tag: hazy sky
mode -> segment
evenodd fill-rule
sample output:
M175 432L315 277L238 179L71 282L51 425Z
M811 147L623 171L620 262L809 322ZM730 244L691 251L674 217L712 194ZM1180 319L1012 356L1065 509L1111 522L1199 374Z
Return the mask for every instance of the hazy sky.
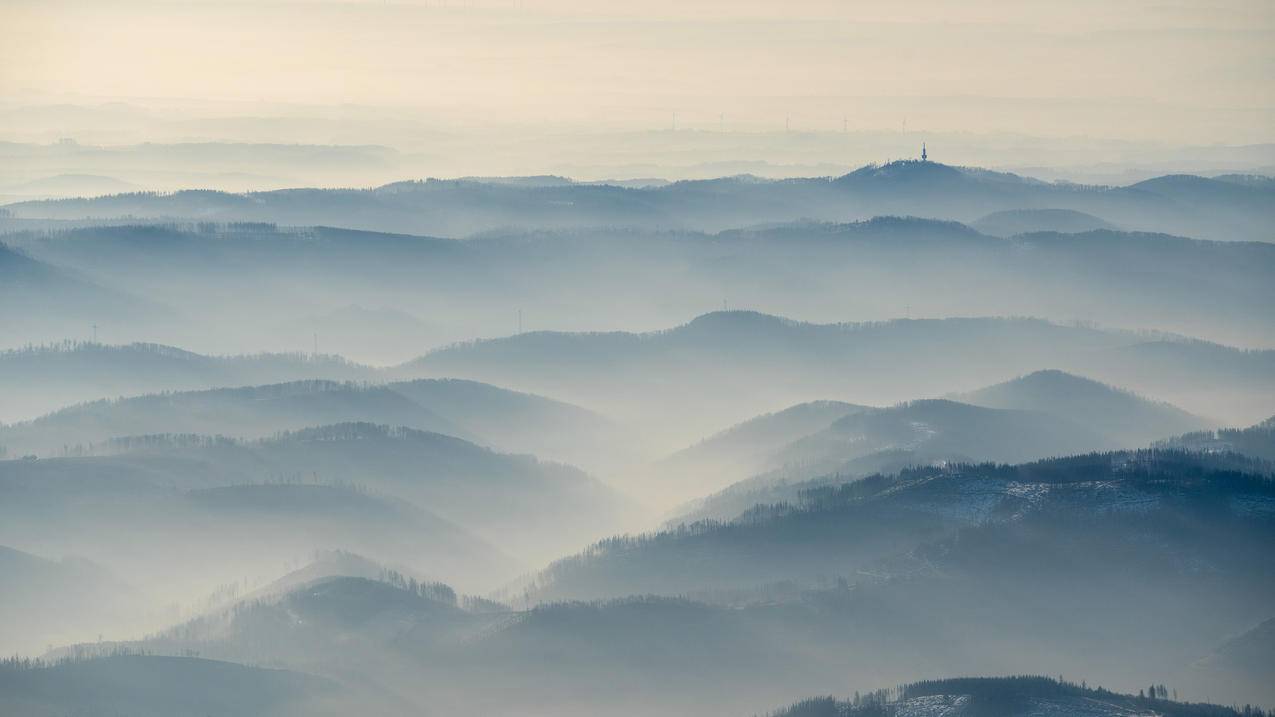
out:
M1268 0L1001 2L838 2L829 0L581 2L569 0L473 0L427 1L0 0L0 95L7 104L89 103L115 99L144 104L216 102L221 113L255 115L277 111L277 105L384 106L437 122L576 125L628 129L668 127L676 112L680 127L697 128L841 130L875 130L901 126L938 131L1011 131L1048 136L1084 135L1199 143L1272 141L1275 115L1275 3Z

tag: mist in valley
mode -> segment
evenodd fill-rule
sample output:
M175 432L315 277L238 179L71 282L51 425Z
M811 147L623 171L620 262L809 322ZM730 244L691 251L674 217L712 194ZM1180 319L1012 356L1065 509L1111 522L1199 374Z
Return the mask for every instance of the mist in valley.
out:
M0 713L13 716L676 715L755 717L1266 717L1275 702L1275 107L1275 14L1261 2L1125 4L653 2L639 7L570 1L16 2L0 11Z

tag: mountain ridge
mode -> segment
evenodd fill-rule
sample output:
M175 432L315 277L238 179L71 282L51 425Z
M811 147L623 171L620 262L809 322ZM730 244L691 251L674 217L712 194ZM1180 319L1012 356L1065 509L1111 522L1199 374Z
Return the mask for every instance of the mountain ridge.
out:
M926 214L971 221L994 211L1042 206L1086 211L1129 226L1158 230L1171 224L1190 227L1193 234L1268 239L1259 227L1269 219L1269 188L1192 177L1194 194L1183 195L1180 178L1171 175L1122 187L1092 187L1039 181L1008 173L903 159L881 165L868 165L839 177L774 180L677 182L657 187L631 188L608 185L536 183L531 186L442 180L392 184L365 190L292 189L238 194L218 194L187 190L166 195L140 194L8 204L5 209L18 218L132 215L144 217L202 216L235 221L272 221L297 225L299 200L312 204L308 216L320 215L318 223L340 224L330 207L346 206L345 223L362 228L457 236L515 223L557 227L607 223L670 227L721 228L731 210L746 216L747 223L806 217L829 218L896 213ZM437 211L423 213L416 209L423 202ZM490 219L474 221L473 214L483 213Z

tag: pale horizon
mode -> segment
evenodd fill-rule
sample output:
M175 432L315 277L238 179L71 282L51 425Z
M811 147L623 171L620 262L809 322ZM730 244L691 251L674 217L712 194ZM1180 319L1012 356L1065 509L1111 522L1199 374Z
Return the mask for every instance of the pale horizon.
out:
M1072 3L1056 8L1043 3L910 4L805 2L783 4L706 2L630 5L526 0L490 2L255 2L108 0L104 2L10 0L0 7L0 95L5 109L0 141L52 141L58 126L33 131L26 122L37 107L56 118L59 106L123 103L189 127L191 140L254 141L245 118L319 118L330 124L331 143L373 143L415 151L430 144L420 137L376 143L379 119L446 133L501 130L598 133L680 129L746 132L875 132L908 129L915 132L1025 135L1029 137L1107 139L1180 145L1243 145L1275 142L1275 5L1266 2ZM69 112L63 114L63 130L101 144L170 140L182 134L172 128L118 141L100 141ZM241 124L209 128L193 121L214 118Z

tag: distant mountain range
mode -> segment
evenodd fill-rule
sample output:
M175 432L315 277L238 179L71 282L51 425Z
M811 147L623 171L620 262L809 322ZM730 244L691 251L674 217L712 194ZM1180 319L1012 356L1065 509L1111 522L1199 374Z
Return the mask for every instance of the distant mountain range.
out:
M72 451L89 452L89 445L124 436L164 433L219 435L254 438L309 426L356 421L383 423L459 435L465 432L440 414L385 386L310 380L257 386L162 393L77 404L29 422L12 424L0 428L1 441L14 455L32 453L47 457Z
M890 213L973 221L992 212L1025 209L1063 209L1093 214L1126 227L1227 240L1270 240L1272 187L1186 175L1165 176L1124 187L1094 187L1037 181L1011 174L927 162L898 161L883 165L871 165L837 178L770 180L748 177L676 182L660 186L627 187L568 183L433 180L395 183L369 190L295 189L237 194L208 191L187 191L168 194L125 194L98 198L21 202L5 206L13 216L63 219L84 217L195 218L214 221L264 221L298 225L324 224L371 230L461 236L505 226L552 228L591 226L638 226L652 228L688 228L712 231L748 224L790 221L807 218L842 222Z
M958 398L990 407L1044 411L1073 422L1090 421L1110 442L1088 441L1089 448L1131 447L1221 422L1263 416L1275 394L1275 355L1178 338L1069 326L1028 319L968 319L895 321L877 324L807 324L751 312L717 312L667 331L642 334L537 332L452 346L391 369L373 369L334 357L291 354L215 358L155 345L112 347L89 344L0 353L1 380L16 402L29 398L29 410L107 393L137 393L318 375L382 381L392 377L461 376L474 380L416 380L364 385L312 380L268 387L191 391L77 405L32 421L0 427L0 444L12 455L50 455L114 437L166 432L253 437L325 423L360 421L441 432L507 450L528 452L594 469L612 469L692 433L705 434L739 417L811 397L844 397L860 403L885 404L990 383L1049 364L1177 403L1214 418L1200 418L1093 383L1074 382L1059 372L1035 374L1012 386ZM643 427L648 446L621 437L624 430L597 414L553 400L484 385L479 380L562 397L586 405L607 405L624 424ZM667 402L694 396L702 410L669 420ZM689 453L664 466L671 481L703 457ZM754 462L745 450L709 447L738 464ZM726 485L701 483L706 493ZM991 343L1000 349L990 357L983 350ZM1106 412L1091 408L1106 400Z
M59 174L0 187L0 194L11 195L25 199L41 199L74 196L97 196L136 191L141 188L137 185L108 176L85 174Z
M321 349L393 364L443 342L512 333L521 308L528 328L588 329L667 325L721 304L764 308L771 312L824 320L935 316L1030 315L1062 321L1099 320L1108 325L1164 330L1247 347L1268 347L1275 338L1265 307L1275 301L1269 277L1275 270L1275 243L1196 241L1168 235L1110 231L1024 234L1004 240L953 222L913 218L879 217L856 223L774 223L713 233L615 228L545 230L501 228L464 241L319 227L291 228L265 224L203 224L87 227L64 232L8 234L4 240L56 270L169 309L171 316L154 318L113 310L110 304L67 300L85 320L44 327L37 322L21 335L35 342L90 335L94 322L114 341L146 341L251 353L265 347L311 350L316 337ZM371 326L384 326L397 337L368 339ZM375 315L352 318L349 306L375 307ZM218 322L218 312L233 311L238 318L233 328ZM57 294L52 286L32 296ZM580 302L582 295L606 300Z
M305 379L368 380L377 376L373 369L347 361L337 356L295 353L236 356L207 356L169 346L154 344L109 345L90 342L67 343L0 352L0 389L9 397L2 420L12 421L37 416L68 405L88 401L156 392L258 384Z
M66 350L46 349L0 354L1 384L13 396L33 395L42 402L60 396L81 398L94 392L144 393L133 397L78 403L29 421L0 425L0 443L12 457L34 453L43 456L90 451L89 445L120 437L162 433L186 433L251 438L323 424L361 422L399 426L447 434L515 452L535 452L548 458L591 465L624 459L626 451L614 445L621 432L610 420L585 409L547 398L465 380L427 379L372 384L321 380L303 380L277 384L184 391L172 389L276 379L289 374L309 374L381 377L380 372L333 357L266 355L242 357L208 357L160 346L109 347L83 344Z
M678 435L693 431L705 434L737 418L811 398L843 398L855 403L888 404L922 395L944 395L957 386L976 387L1051 366L1167 400L1201 414L1241 422L1264 416L1275 395L1275 352L1241 350L1169 336L1151 336L1023 319L904 320L867 324L809 324L752 312L711 313L669 330L639 334L538 332L440 349L398 369L402 373L454 375L555 395L587 405L608 405L616 416L657 426L671 401L695 401L697 422L676 425Z

